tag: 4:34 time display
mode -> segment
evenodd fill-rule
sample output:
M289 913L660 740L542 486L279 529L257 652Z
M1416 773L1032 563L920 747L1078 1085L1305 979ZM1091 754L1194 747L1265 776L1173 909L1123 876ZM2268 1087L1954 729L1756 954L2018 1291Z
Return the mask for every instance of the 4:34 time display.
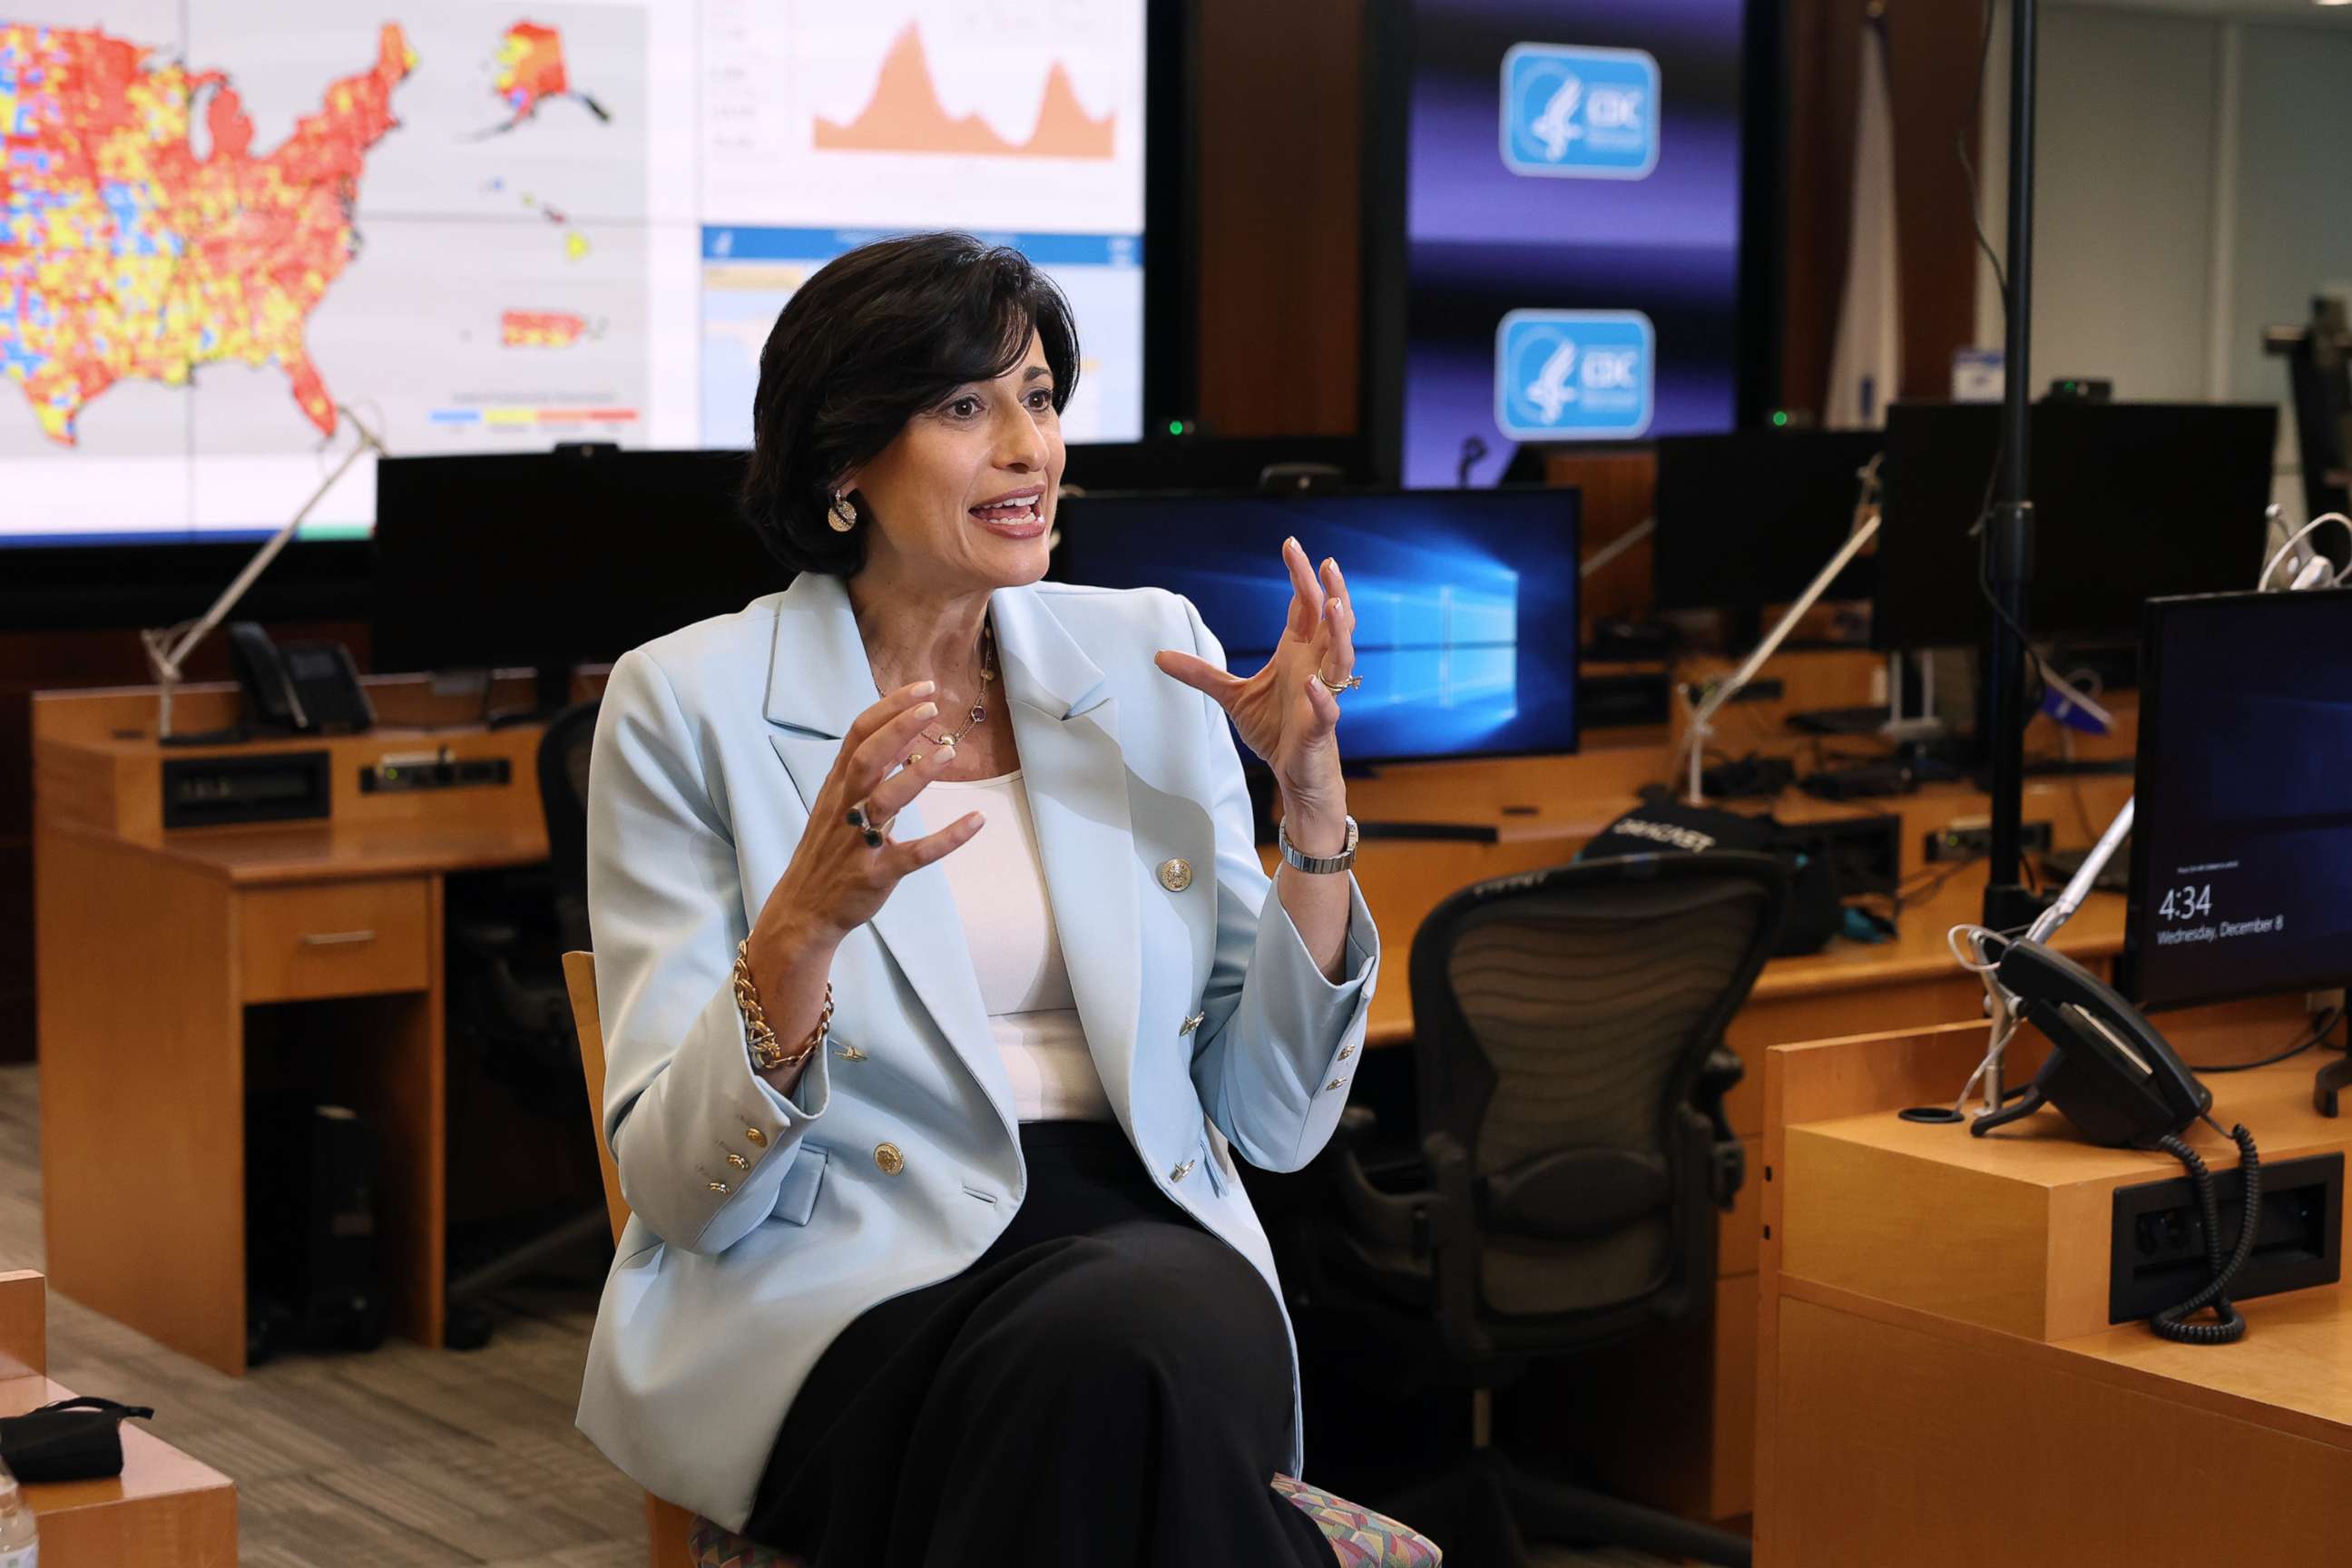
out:
M2166 890L2157 909L2158 914L2166 919L2183 921L2210 916L2211 912L2211 888L2210 884L2200 886L2189 885Z

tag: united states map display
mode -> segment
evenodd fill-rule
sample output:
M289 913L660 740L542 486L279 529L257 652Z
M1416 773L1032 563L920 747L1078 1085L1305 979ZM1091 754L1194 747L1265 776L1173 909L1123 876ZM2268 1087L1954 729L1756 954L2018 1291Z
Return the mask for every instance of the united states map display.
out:
M71 447L81 411L118 382L141 379L184 386L200 365L223 362L280 367L301 413L323 433L336 429L336 404L305 350L309 318L360 245L352 213L369 150L397 125L392 97L416 62L399 26L383 26L373 63L327 86L321 102L272 151L255 153L253 125L226 74L158 59L147 46L95 30L0 24L0 375L19 387L49 439ZM190 135L201 113L203 145Z

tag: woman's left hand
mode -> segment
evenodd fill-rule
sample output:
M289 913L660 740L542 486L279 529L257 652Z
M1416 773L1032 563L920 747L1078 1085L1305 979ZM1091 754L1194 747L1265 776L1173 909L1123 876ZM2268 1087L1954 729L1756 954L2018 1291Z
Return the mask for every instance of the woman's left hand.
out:
M1346 808L1336 731L1340 704L1325 681L1343 685L1352 675L1354 616L1337 561L1327 557L1318 577L1296 538L1286 541L1282 555L1294 590L1285 626L1273 656L1255 676L1235 676L1192 654L1170 650L1158 653L1156 663L1164 673L1208 695L1226 711L1244 742L1271 767L1282 792L1286 820L1337 829Z

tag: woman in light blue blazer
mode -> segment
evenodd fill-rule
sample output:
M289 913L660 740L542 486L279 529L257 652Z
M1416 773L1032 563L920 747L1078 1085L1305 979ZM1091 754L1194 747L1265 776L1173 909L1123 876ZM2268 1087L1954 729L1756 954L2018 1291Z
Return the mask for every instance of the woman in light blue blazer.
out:
M609 1065L604 1124L633 1214L597 1315L579 1425L645 1487L821 1568L989 1563L1329 1564L1321 1534L1267 1484L1300 1464L1296 1362L1270 1251L1234 1163L1296 1171L1324 1145L1347 1099L1378 967L1378 935L1355 884L1336 727L1354 652L1344 577L1287 541L1268 553L1294 591L1278 649L1263 670L1235 677L1191 604L1163 591L1119 593L1043 584L1079 351L1066 302L1018 253L940 234L872 244L815 273L781 313L762 355L746 510L797 578L788 590L636 648L613 668L593 752L589 893ZM1271 767L1283 799L1285 862L1270 885L1256 855L1234 731Z

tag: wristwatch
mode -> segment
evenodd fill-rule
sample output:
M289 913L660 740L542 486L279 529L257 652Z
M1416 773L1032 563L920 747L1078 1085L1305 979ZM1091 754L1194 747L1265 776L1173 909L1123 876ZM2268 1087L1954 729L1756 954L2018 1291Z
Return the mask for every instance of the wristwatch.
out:
M1283 858L1286 863L1303 871L1317 874L1340 873L1349 869L1354 859L1359 839L1359 826L1351 815L1344 818L1346 826L1345 840L1341 851L1335 856L1322 857L1307 856L1298 850L1288 838L1286 826L1277 826L1277 842Z

